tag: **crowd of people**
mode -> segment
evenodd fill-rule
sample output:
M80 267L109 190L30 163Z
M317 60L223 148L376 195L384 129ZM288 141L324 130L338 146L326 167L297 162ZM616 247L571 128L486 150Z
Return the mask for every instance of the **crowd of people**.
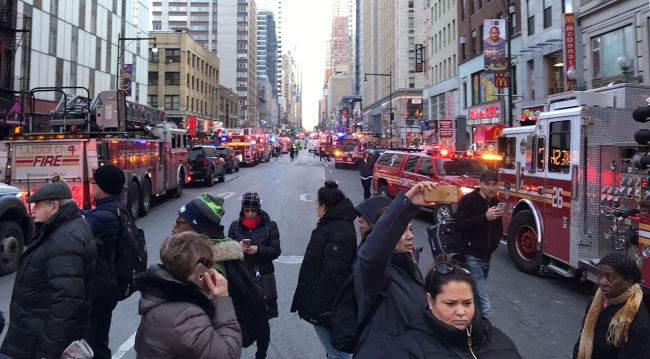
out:
M503 232L495 172L487 171L480 177L480 187L460 200L455 220L466 246L460 256L437 255L431 268L424 276L418 266L418 253L413 244L412 222L421 207L429 205L423 193L436 187L437 183L423 181L392 199L381 196L368 197L356 207L335 182L327 181L316 193L317 222L304 254L290 311L313 326L328 358L389 359L440 358L506 359L522 357L511 339L492 324L487 282L491 257ZM134 346L138 358L201 358L224 359L239 358L243 348L256 344L256 359L267 358L271 336L269 320L279 316L274 261L281 255L280 232L255 191L243 194L239 216L226 230L222 224L225 198L205 193L183 205L160 249L160 261L137 274L134 279L140 296L137 312L141 315ZM92 184L95 209L80 211L66 183L56 181L43 187L27 200L33 204L37 229L35 238L22 255L12 294L7 335L0 349L0 359L58 359L72 341L84 339L95 353L94 358L110 359L109 334L112 313L121 297L115 290L117 267L115 257L121 250L123 220L115 214L125 209L120 197L125 175L119 168L108 164L95 171ZM573 359L650 359L650 319L640 286L641 274L635 260L617 251L604 256L598 265L598 288L587 309L573 355ZM331 320L335 305L349 283L354 301L352 320L353 335L341 342L340 327ZM0 312L0 331L5 322ZM362 240L357 240L356 223Z

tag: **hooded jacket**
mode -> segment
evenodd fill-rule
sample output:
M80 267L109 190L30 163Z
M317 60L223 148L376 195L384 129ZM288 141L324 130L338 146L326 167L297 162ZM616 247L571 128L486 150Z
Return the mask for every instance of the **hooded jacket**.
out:
M97 251L92 231L81 216L79 209L75 203L68 203L62 207L44 223L37 224L37 235L22 255L15 279L10 308L10 321L8 331L0 352L12 358L29 359L35 358L58 359L65 348L75 340L84 338L89 324L91 290Z
M384 359L425 359L429 358L444 359L474 359L474 355L478 359L522 359L516 347L510 338L497 328L492 326L489 322L482 319L478 311L467 330L460 330L443 323L433 316L429 309L425 309L422 314L415 317L408 323L406 331L397 338L383 356Z
M402 333L408 321L426 307L426 299L422 274L414 263L410 253L395 253L395 247L409 224L420 209L408 199L404 193L399 193L387 210L377 221L373 230L359 250L357 261L354 266L355 295L358 303L358 322L360 322L375 302L383 287L386 276L380 275L389 269L392 279L387 296L383 301L362 333L354 354L355 359L379 359L394 339Z
M352 271L352 265L356 258L356 231L354 223L356 212L350 199L346 198L341 202L327 209L322 218L317 222L317 226L313 231L300 268L298 282L291 307L291 312L297 312L300 317L305 320L318 320L320 315L329 309L342 284Z
M242 339L231 297L216 298L211 300L194 285L179 281L160 265L153 265L147 271L136 276L136 282L141 295L139 303L139 312L141 319L137 332L134 346L138 359L233 359L241 357Z
M497 249L504 232L502 218L498 218L492 221L488 221L486 213L490 207L494 207L500 202L496 197L491 199L489 203L480 193L480 189L476 189L475 191L463 196L460 200L454 217L457 231L460 233L466 246L464 253L465 254L484 260L490 260L492 253Z
M387 196L374 196L364 201L355 207L358 215L363 216L366 222L370 225L374 225L377 212L385 207L389 207L393 200Z
M376 162L376 160L373 156L369 156L367 162L362 158L358 158L355 162L355 163L358 167L360 171L360 175L362 179L367 179L372 177L373 173L374 166Z

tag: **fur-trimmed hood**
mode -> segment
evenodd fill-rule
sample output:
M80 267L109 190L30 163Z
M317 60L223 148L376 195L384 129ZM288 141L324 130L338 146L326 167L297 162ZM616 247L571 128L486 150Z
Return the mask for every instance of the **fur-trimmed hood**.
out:
M150 266L145 272L136 275L135 279L137 288L142 294L139 303L139 314L143 315L149 310L167 302L187 302L199 306L210 318L214 317L215 312L215 308L207 296L200 291L197 287L192 284L180 282L160 264Z
M220 239L211 239L213 246L213 250L215 257L214 259L216 263L227 261L238 260L243 260L244 256L241 244L227 237Z

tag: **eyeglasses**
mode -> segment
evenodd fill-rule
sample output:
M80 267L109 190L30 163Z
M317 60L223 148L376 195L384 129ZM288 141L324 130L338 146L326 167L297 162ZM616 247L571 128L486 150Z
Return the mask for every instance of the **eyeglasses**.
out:
M453 264L453 265L449 263L439 263L434 266L434 269L438 272L443 275L446 275L452 273L455 269L459 272L464 275L469 275L470 271L468 267L465 266L467 265L461 264Z
M187 224L189 223L180 217L177 217L177 219L175 221L176 224L179 225Z
M256 213L257 211L257 209L253 208L244 208L243 211L245 213Z

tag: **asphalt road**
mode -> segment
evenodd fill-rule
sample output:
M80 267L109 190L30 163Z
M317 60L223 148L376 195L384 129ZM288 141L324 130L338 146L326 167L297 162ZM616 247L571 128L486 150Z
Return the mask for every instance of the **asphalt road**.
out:
M145 230L148 243L150 264L159 263L159 245L169 235L178 210L182 205L206 191L226 197L224 224L227 230L231 222L238 217L242 194L247 191L257 191L262 199L262 207L279 226L283 256L275 263L279 298L279 318L271 320L271 344L267 358L274 359L294 358L299 359L323 358L325 353L312 326L299 319L297 315L289 311L297 280L300 263L312 231L318 219L315 208L316 192L326 179L335 180L355 205L363 201L362 188L357 170L334 169L334 163L320 162L305 151L299 157L291 163L289 156L250 168L242 168L240 172L228 175L225 183L216 183L213 188L202 187L200 183L188 186L180 199L166 201L158 201L147 217L138 219L137 225ZM556 358L569 358L579 333L581 322L593 285L572 279L528 276L517 271L510 259L505 245L500 247L493 256L490 275L488 281L492 304L492 322L513 339L523 357L527 359ZM133 344L139 321L137 305L140 295L136 294L120 303L114 311L110 339L114 359L132 359L136 357ZM420 259L420 268L425 274L433 262L426 238L426 228L433 224L431 213L422 212L414 222L415 247L425 247ZM0 277L0 310L7 314L15 275ZM254 358L255 349L255 345L244 350L242 358Z

